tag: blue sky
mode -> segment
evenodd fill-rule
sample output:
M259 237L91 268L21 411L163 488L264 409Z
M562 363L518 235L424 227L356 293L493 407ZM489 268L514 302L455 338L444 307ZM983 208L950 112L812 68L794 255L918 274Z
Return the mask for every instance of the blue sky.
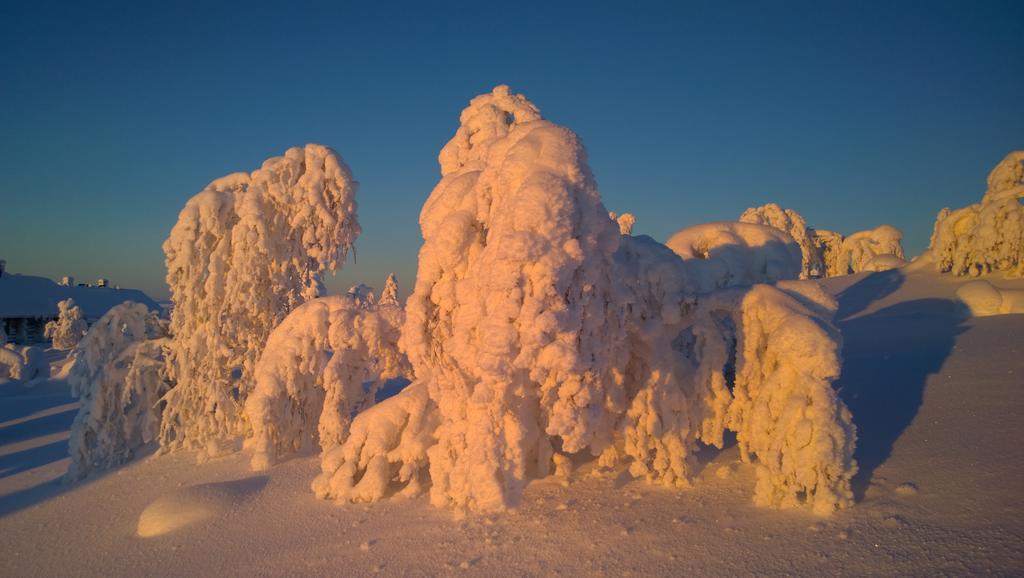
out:
M336 291L360 281L379 287L388 271L397 271L404 292L411 288L420 239L417 221L421 205L438 179L437 153L457 127L459 112L473 96L504 82L531 98L549 118L582 136L607 207L637 214L636 231L663 240L679 228L706 221L735 219L744 208L773 201L800 211L813 226L848 233L887 222L903 229L909 254L925 249L935 213L944 206L960 206L979 200L988 171L1010 150L1024 147L1024 50L1020 43L1023 2L620 2L404 3L0 2L0 254L12 272L87 280L102 276L166 299L161 245L186 200L220 175L257 168L264 159L310 141L328 144L344 157L361 183L358 197L364 233L357 244L359 263L350 264L328 285Z

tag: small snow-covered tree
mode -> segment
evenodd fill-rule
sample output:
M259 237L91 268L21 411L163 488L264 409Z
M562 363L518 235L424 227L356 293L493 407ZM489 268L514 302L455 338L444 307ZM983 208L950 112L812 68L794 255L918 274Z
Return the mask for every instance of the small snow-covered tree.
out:
M162 397L169 387L165 374L164 349L168 344L163 326L155 314L142 304L127 302L112 308L93 325L75 349L75 360L67 377L73 394L79 398L80 407L71 428L69 443L72 460L65 478L68 482L81 479L94 470L108 468L130 460L139 448L156 440L159 430Z
M988 188L980 202L957 210L942 209L936 219L928 253L938 270L960 276L969 275L974 276L1000 271L1008 277L1024 277L1024 199L1024 151L1014 151L1009 154L993 169L988 178Z
M253 453L252 465L256 469L266 469L281 456L317 445L325 453L346 440L352 415L372 405L377 391L384 381L411 374L407 359L399 350L397 345L404 315L400 307L388 304L378 305L351 292L346 295L324 297L313 300L293 310L271 334L255 369L255 386L244 407L253 432L246 444Z
M386 279L385 285L377 302L380 306L389 305L399 306L397 279L395 273L391 272Z
M81 308L76 305L71 298L58 302L59 315L57 319L46 324L44 331L44 336L52 341L54 349L67 350L73 349L85 334L88 329L88 324L82 317Z
M632 229L636 222L636 217L631 213L623 213L620 215L613 211L609 213L609 217L619 225L620 234L625 235L629 235L632 233Z
M164 245L168 281L174 306L171 316L172 341L168 361L170 374L177 384L168 394L160 438L163 449L205 449L210 455L222 451L222 443L246 432L242 406L252 387L256 362L272 329L295 307L322 294L323 272L339 268L360 231L356 216L355 194L357 185L343 161L328 147L313 144L288 150L283 156L269 159L252 174L237 173L214 181L187 203Z
M732 286L799 278L801 271L801 256L800 247L788 234L768 225L737 222L719 222L698 225L678 231L665 244L682 257L688 271L686 275L692 284L691 290L705 292Z

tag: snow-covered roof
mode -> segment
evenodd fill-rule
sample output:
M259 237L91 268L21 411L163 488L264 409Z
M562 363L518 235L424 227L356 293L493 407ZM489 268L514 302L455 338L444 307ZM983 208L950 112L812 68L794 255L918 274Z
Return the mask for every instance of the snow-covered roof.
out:
M0 279L0 318L23 317L56 317L58 313L58 302L71 297L82 310L85 317L89 319L97 319L113 307L125 301L132 301L144 304L152 310L159 310L158 304L140 290L103 287L61 286L49 278L5 273Z

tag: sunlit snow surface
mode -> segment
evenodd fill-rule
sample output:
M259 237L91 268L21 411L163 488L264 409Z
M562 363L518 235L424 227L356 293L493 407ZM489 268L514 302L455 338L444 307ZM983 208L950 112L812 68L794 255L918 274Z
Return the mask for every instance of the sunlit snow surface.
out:
M825 284L840 296L837 323L844 336L843 377L836 383L858 426L857 504L824 520L802 510L768 510L752 505L753 468L739 463L737 447L700 455L701 472L691 490L669 489L634 480L623 470L601 478L590 476L591 464L578 463L566 488L556 476L530 482L519 508L504 515L456 517L451 511L432 507L426 497L361 505L341 505L317 500L308 484L321 468L314 454L287 460L259 475L250 471L245 453L197 465L189 454L144 458L71 487L57 483L67 466L67 436L76 407L63 380L52 380L29 390L14 382L0 383L0 560L3 575L363 575L377 571L387 574L675 574L947 574L1024 572L1024 520L1019 488L1024 475L1024 392L1020 387L1024 373L1024 315L967 318L954 295L966 281L925 271L895 270L830 279ZM987 277L999 289L1023 290L1024 281Z

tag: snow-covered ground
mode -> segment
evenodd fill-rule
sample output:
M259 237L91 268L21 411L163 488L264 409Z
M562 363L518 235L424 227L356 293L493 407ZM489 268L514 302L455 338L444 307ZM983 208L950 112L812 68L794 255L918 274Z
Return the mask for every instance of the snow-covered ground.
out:
M57 378L29 390L16 382L0 383L0 574L7 576L52 575L362 575L370 573L428 575L455 573L537 575L943 574L1024 574L1024 515L1021 489L1024 476L1024 315L1001 315L967 319L953 299L966 280L904 268L828 279L824 283L840 300L837 322L844 338L842 378L836 383L858 426L856 506L823 519L803 510L769 510L752 505L753 466L740 464L736 445L702 454L699 481L689 490L669 489L634 480L624 471L594 478L590 464L578 463L567 487L555 476L530 482L520 507L503 515L458 517L449 510L432 507L427 497L348 506L317 499L309 487L321 466L315 454L289 459L263 473L253 474L243 453L196 465L194 456L181 453L145 458L70 487L58 481L68 467L67 434L77 407L64 381ZM1024 280L987 279L1000 289L1024 289ZM50 352L52 363L60 364L60 352Z

